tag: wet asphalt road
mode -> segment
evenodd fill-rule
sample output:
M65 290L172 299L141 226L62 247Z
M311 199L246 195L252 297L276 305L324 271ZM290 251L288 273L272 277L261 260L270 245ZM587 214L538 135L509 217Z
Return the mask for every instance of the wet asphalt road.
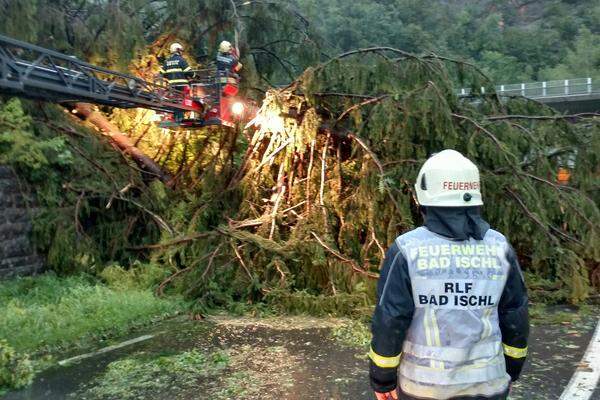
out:
M558 399L571 378L583 355L593 334L596 320L591 319L574 324L537 325L532 327L528 359L520 380L514 384L513 392L510 398L528 400L543 400ZM589 400L600 400L600 397L596 394Z
M80 399L77 393L103 371L109 363L137 352L150 353L168 350L172 352L183 351L193 348L207 349L214 348L233 348L249 345L256 349L266 349L278 346L284 347L289 355L293 385L285 391L285 400L312 400L371 399L372 395L368 384L367 363L364 350L346 347L333 339L330 334L331 328L310 322L300 329L283 329L277 324L263 324L246 320L239 324L218 324L180 320L160 323L153 331L157 336L153 339L111 352L90 358L68 367L54 367L40 374L32 386L22 391L9 393L2 400ZM538 325L532 327L530 346L530 356L520 381L515 384L511 400L557 400L570 379L586 348L595 327L596 318L586 318L576 323L564 324ZM270 393L267 387L260 399L282 399L281 394ZM204 399L201 386L195 394L183 395L184 399ZM167 393L147 393L145 398L152 399L168 398ZM592 396L592 400L600 400L600 390ZM270 389L278 386L277 382L272 382Z

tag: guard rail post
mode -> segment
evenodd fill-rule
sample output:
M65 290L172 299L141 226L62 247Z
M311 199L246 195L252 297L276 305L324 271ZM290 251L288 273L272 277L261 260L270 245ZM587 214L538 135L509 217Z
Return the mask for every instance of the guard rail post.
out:
M543 97L547 96L547 82L545 81L543 82L542 83L542 95Z

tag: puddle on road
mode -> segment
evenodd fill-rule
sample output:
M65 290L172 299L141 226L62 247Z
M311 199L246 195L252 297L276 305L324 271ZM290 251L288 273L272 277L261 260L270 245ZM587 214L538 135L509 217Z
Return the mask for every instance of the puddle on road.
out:
M3 400L77 399L82 400L179 399L312 400L371 399L365 347L346 345L348 336L364 336L364 331L349 329L335 340L332 333L341 326L356 324L344 320L297 317L259 319L221 316L204 321L194 321L181 317L156 324L151 331L139 332L136 336L144 334L157 334L153 339L93 357L67 367L54 367L40 374L32 386L22 391L10 393ZM533 327L529 361L522 378L515 386L511 398L515 400L532 400L558 398L585 350L594 327L594 318L586 318L575 324L540 325ZM355 343L365 344L363 337Z

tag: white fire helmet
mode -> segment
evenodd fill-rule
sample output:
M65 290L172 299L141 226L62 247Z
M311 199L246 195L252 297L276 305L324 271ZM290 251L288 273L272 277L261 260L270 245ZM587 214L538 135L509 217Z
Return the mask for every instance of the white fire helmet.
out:
M175 53L179 51L183 51L184 49L182 45L179 43L175 42L170 45L170 51L171 53Z
M433 155L424 163L419 172L415 186L418 201L421 206L455 207L476 206L483 205L480 187L480 177L478 168L474 163L455 150L444 150Z
M232 44L228 41L222 41L219 46L219 47L218 51L221 53L230 53L232 50Z

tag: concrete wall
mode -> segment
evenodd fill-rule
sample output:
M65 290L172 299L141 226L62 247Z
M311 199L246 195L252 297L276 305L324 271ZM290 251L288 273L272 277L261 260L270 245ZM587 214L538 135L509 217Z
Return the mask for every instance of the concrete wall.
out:
M0 165L0 279L16 276L29 275L42 271L43 265L43 259L35 251L29 236L31 229L31 211L27 207L22 187L12 169Z

